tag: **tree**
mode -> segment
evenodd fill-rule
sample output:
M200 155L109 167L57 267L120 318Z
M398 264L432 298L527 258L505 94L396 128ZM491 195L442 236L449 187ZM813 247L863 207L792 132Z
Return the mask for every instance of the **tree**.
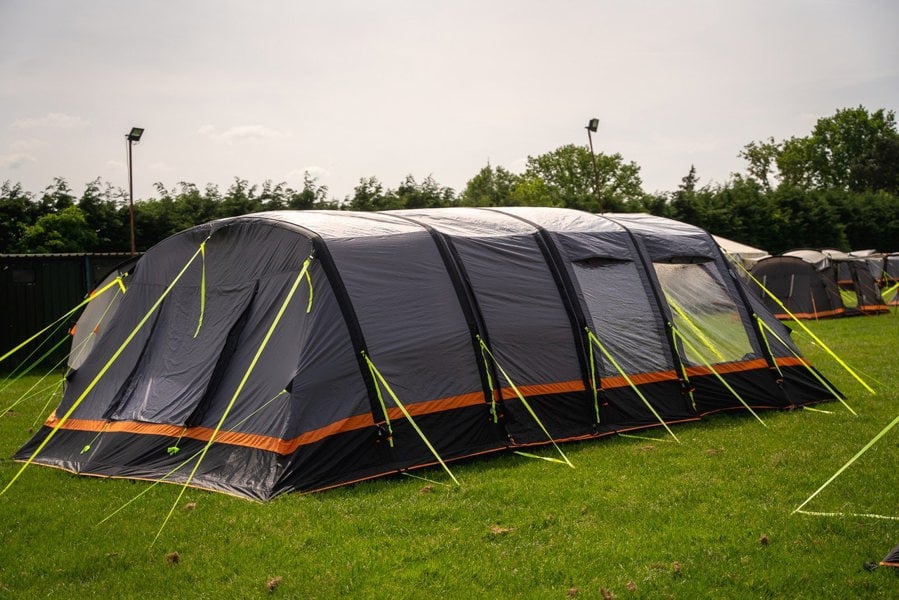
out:
M678 190L671 195L671 202L672 216L676 219L682 220L689 223L699 225L700 217L700 209L697 203L696 188L699 180L695 166L691 164L688 174L684 176Z
M833 117L819 119L812 133L812 163L821 187L826 188L847 189L853 191L877 191L869 174L879 174L881 170L890 170L894 175L899 167L899 163L889 163L889 155L883 155L899 137L896 128L894 112L881 109L870 114L863 106L857 108L838 110ZM899 190L886 190L895 192Z
M447 207L455 204L455 193L451 188L440 186L431 174L419 184L410 173L396 190L387 192L390 203L406 209L434 208Z
M55 177L52 184L45 189L40 199L38 210L40 215L58 212L74 205L75 198L65 179L59 177Z
M899 136L893 111L878 110L870 113L863 106L839 110L832 116L819 119L810 135L805 137L793 137L778 144L772 137L763 142L750 142L739 155L747 161L749 174L770 190L770 178L778 178L782 184L803 189L833 189L857 192L882 191L899 194Z
M548 195L542 204L598 212L601 206L594 188L593 161L589 149L583 146L566 145L548 153L534 157L528 156L524 178L540 178L547 185L543 191ZM638 166L632 162L626 163L620 154L608 155L599 152L596 157L602 211L622 210L627 203L640 203L644 194Z
M294 209L305 210L309 209L331 207L328 203L328 190L327 186L319 185L317 179L307 171L304 174L304 183L303 190L298 192L290 190L288 194L287 208Z
M29 225L33 224L35 212L33 202L33 195L23 190L20 183L13 184L7 180L0 189L0 252L9 253L19 247L22 236Z
M465 188L460 195L458 202L460 206L507 206L512 204L513 192L521 177L501 167L494 168L488 164L479 171L472 179L468 181Z
M69 206L59 211L44 215L38 219L34 225L27 227L22 238L20 250L24 252L47 253L80 252L88 252L93 250L97 243L96 233L89 228L81 209L76 206Z
M777 160L783 149L783 145L775 141L772 136L768 140L761 142L749 142L737 156L747 161L749 175L760 182L766 191L772 189L771 180L778 177L777 166Z
M235 177L234 182L229 188L227 192L217 207L217 217L228 217L237 216L262 211L262 203L260 199L256 194L257 185L252 185L246 180Z
M349 200L348 207L351 210L366 211L375 211L402 208L395 195L389 195L384 192L383 186L376 176L365 178L360 178L359 183L354 189L354 196Z
M86 185L85 190L78 202L78 207L84 216L88 228L95 234L97 242L89 251L102 252L113 252L122 251L129 247L130 231L128 213L125 209L124 194L122 190L117 191L108 183L104 185L99 177Z

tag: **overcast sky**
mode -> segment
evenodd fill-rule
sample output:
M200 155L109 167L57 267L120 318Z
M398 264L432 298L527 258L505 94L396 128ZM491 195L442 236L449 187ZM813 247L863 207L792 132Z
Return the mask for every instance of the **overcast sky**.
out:
M568 144L587 144L585 125L592 116L602 121L593 142L596 152L617 153L639 165L646 192L674 190L693 163L702 183L725 182L731 173L745 170L737 154L749 141L808 135L817 119L849 107L899 109L899 3L895 0L621 0L355 0L301 1L0 0L0 181L18 182L35 194L62 176L78 196L95 177L127 190L125 135L133 125L147 130L134 150L135 197L156 197L153 183L216 183L224 193L236 176L258 185L269 179L301 189L304 171L312 172L337 200L351 194L360 177L376 176L386 187L396 188L409 173L420 181L429 175L458 192L487 163L520 172L526 159Z

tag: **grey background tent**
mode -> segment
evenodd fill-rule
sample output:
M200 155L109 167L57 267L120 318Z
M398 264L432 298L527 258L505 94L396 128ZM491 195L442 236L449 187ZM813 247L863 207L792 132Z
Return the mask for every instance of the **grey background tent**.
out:
M803 359L784 326L745 288L711 236L696 227L647 215L598 215L552 208L459 209L366 213L339 211L280 211L219 220L183 231L152 247L120 278L93 299L75 329L88 334L74 340L64 396L56 411L15 458L86 474L181 482L260 500L290 491L312 491L476 455L689 421L715 411L792 407L836 398L837 392Z
M883 313L888 311L868 260L832 250L824 251L804 249L786 252L780 255L761 259L750 270L752 277L749 284L752 291L778 318L787 319L793 317L807 319Z

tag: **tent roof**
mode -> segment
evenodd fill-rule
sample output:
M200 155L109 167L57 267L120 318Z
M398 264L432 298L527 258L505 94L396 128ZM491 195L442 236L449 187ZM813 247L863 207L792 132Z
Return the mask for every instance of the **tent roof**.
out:
M726 253L743 258L759 258L769 255L766 251L738 242L720 236L712 235L715 241Z

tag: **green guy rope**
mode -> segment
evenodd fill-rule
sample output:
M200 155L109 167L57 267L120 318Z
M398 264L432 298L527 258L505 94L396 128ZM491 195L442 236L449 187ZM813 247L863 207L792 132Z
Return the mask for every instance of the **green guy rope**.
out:
M899 423L899 415L893 421L882 430L871 440L855 455L810 496L791 513L804 512L800 510L805 506L860 457L878 441L891 429ZM899 519L896 517L879 517L889 519Z
M569 467L574 468L574 466L555 441L535 412L508 374L499 363L482 338L478 334L477 338L482 348L489 356L525 408L541 429Z
M600 341L590 328L586 328L589 341L597 346L603 354L643 402L669 434L680 444L680 441L664 420L649 402L641 391Z
M52 439L58 431L85 399L133 339L159 307L163 301L190 266L201 251L198 249L156 301L115 352L68 410L59 420L37 448L29 457L16 474L0 492L1 496L7 491ZM115 281L108 284L107 288L115 283ZM87 299L82 305L91 300Z

